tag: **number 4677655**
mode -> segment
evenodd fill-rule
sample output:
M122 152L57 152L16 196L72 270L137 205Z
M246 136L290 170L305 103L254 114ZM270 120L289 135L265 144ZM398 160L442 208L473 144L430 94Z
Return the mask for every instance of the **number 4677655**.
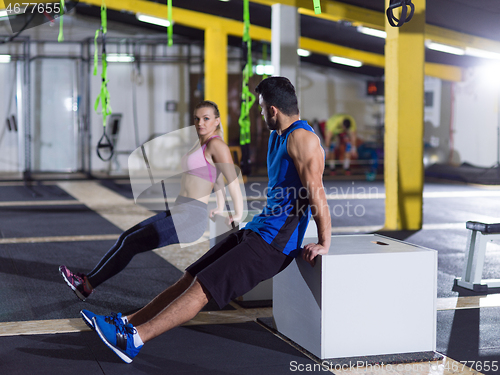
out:
M466 367L468 367L474 370L479 371L497 371L499 370L498 361L461 361L459 362L463 364L462 370Z
M8 14L35 13L41 13L39 14L48 13L60 13L60 3L9 3L6 9ZM31 6L31 11L27 10Z

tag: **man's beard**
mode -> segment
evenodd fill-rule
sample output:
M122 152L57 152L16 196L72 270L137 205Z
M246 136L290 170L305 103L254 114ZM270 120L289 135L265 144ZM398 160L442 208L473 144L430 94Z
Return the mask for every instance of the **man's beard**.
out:
M270 131L277 130L278 126L277 125L276 119L274 119L268 114L267 118L265 122L266 122L267 126Z

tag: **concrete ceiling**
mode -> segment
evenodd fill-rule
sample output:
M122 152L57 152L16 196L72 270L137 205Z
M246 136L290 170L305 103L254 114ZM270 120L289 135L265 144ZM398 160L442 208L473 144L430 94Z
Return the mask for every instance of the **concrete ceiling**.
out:
M428 24L439 26L449 29L473 35L486 38L500 41L500 1L496 0L428 0L426 4L426 18ZM384 11L384 0L337 0L340 2L378 11Z
M428 0L427 5L426 18L428 24L500 42L500 0ZM349 22L335 22L301 14L301 32L302 36L377 54L383 54L385 40L361 34ZM225 2L217 0L172 0L173 6L241 21L243 17L243 0L232 0ZM66 39L80 40L92 37L99 20L100 14L99 8L80 3L75 6L74 19L64 25L71 25ZM144 35L165 35L165 28L150 25L137 21L133 14L108 10L108 17L111 25L110 29L122 34L133 36ZM467 56L459 56L427 50L425 61L467 67L481 63L478 58ZM271 7L264 5L250 2L250 18L252 24L271 28ZM203 41L203 31L174 24L174 33L177 38L196 41ZM340 2L384 13L385 0L337 0ZM31 37L37 39L56 39L57 30L46 25L24 31ZM383 76L383 69L369 66L358 68L346 68L335 66L336 68L374 76ZM334 67L326 56L313 54L301 60L319 65ZM241 39L229 37L230 45L241 46ZM262 49L262 43L254 42L253 47L257 55ZM322 0L322 6L329 0ZM165 4L165 0L155 2Z

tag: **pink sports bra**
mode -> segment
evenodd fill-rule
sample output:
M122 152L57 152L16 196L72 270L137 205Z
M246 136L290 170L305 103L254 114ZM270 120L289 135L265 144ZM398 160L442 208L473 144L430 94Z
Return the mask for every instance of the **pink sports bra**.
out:
M181 163L184 172L195 176L203 179L212 183L215 183L216 178L217 174L216 168L207 161L205 155L205 151L207 146L211 139L216 137L221 138L220 136L215 135L208 139L208 140L204 145L193 152L189 154L183 156Z

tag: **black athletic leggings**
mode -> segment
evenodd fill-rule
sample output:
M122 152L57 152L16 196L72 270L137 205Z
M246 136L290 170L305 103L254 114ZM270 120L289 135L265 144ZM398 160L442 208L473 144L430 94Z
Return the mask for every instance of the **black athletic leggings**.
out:
M95 288L124 269L136 254L173 244L193 242L200 238L206 230L208 217L207 204L190 198L179 196L173 208L145 220L122 233L116 242L87 276L91 286Z

